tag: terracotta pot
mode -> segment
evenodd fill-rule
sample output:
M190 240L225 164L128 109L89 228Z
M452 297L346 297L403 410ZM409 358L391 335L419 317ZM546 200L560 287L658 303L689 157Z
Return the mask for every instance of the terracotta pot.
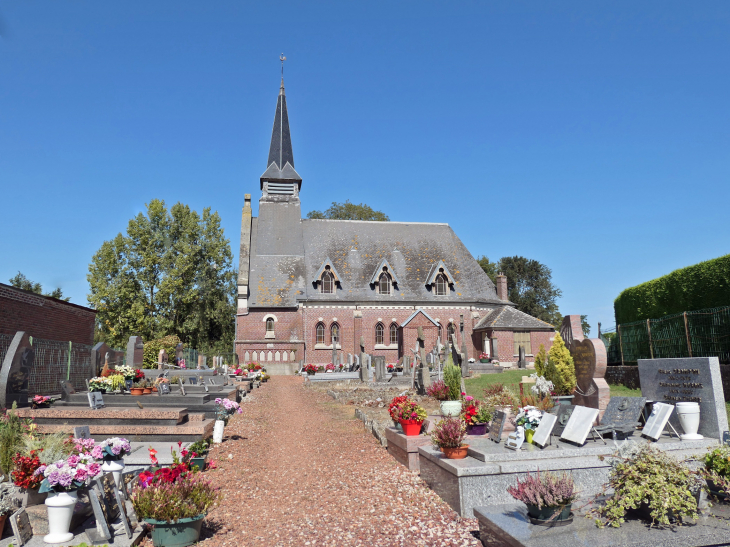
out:
M138 395L143 395L143 388L131 388L130 391L131 395L140 396Z
M154 393L158 392L158 390L157 386L155 386L151 388L151 392L156 392Z
M151 394L151 388L144 388L143 393L144 395Z
M424 421L406 420L401 420L400 422L404 432L405 436L416 436L420 435L421 428Z
M462 459L466 458L469 445L463 445L457 448L442 447L441 449L447 459Z

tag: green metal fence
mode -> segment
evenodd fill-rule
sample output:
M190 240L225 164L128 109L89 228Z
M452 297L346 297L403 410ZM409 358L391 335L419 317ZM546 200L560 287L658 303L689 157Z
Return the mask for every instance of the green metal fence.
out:
M730 306L686 312L669 315L656 319L652 319L618 325L615 331L615 336L602 337L607 348L608 362L612 364L636 364L638 359L695 357L718 357L721 363L730 363Z

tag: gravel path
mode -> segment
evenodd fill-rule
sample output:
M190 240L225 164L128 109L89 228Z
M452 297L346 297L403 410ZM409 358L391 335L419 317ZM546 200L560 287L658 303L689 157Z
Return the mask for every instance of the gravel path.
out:
M203 534L205 545L328 546L480 546L471 532L478 529L476 519L462 519L422 482L417 475L396 462L354 418L354 408L337 403L322 393L305 388L300 377L275 377L252 393L251 400L242 404L243 414L234 416L226 430L227 439L211 453L219 468L205 472L207 476L224 489L225 499L222 506L210 513Z

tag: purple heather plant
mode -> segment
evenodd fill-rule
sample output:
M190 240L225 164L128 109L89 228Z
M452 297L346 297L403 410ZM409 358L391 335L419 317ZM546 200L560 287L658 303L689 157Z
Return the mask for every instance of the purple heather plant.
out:
M529 505L535 505L540 509L544 507L561 507L573 502L576 497L572 475L537 471L537 475L532 475L528 473L524 480L517 479L517 485L508 488L508 493L517 500Z
M430 385L427 389L427 395L439 401L445 401L449 399L449 393L450 395L449 387L445 384L443 380L437 380Z
M431 435L432 440L435 445L441 448L458 448L462 446L462 443L466 436L466 425L460 417L448 417L438 422L434 431Z

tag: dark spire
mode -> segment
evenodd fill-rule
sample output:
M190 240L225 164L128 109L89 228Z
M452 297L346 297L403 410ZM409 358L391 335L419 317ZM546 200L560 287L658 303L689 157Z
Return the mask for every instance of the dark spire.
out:
M270 167L272 163L275 163L279 170L283 170L287 162L294 168L294 163L285 94L283 76L277 103L276 111L267 166Z

